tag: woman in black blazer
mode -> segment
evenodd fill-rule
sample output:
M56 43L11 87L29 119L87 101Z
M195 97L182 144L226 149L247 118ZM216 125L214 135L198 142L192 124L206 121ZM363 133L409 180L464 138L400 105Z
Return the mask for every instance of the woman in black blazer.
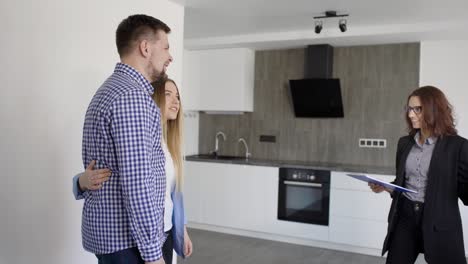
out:
M458 204L458 197L468 206L468 141L464 138L457 135L452 114L452 108L445 96L439 89L431 86L426 86L413 91L408 97L406 109L406 121L408 125L409 135L401 138L398 143L396 159L396 184L419 192L415 194L388 190L376 184L369 184L372 190L377 193L388 191L393 199L388 218L388 232L383 246L382 255L388 251L387 263L407 264L414 263L419 253L424 253L425 260L430 264L466 264L461 219Z

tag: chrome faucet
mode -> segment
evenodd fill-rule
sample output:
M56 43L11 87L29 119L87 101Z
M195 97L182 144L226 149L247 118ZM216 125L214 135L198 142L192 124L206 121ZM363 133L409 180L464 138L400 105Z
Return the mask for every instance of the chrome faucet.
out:
M226 136L223 132L219 131L216 133L215 140L215 148L213 152L212 153L216 156L218 155L219 149L219 145L218 136L222 136L224 142L226 140Z
M251 155L251 153L249 151L246 141L245 142L244 138L239 138L238 143L241 142L242 142L245 148L245 158L248 159Z

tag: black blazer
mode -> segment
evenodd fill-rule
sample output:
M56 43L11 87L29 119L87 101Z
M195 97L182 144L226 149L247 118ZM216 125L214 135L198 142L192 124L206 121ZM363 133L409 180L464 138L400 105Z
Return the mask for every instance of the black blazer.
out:
M462 230L462 226L458 203L458 197L462 200L464 204L468 206L468 140L459 136L445 136L439 138L435 145L429 167L424 209L422 224L425 255L435 263L466 263ZM405 180L405 167L408 154L415 143L413 135L400 138L398 143L396 159L396 175L395 184L404 186ZM398 203L401 193L394 191L392 203L388 218L388 230L382 252L382 256L389 248L391 239L399 216Z

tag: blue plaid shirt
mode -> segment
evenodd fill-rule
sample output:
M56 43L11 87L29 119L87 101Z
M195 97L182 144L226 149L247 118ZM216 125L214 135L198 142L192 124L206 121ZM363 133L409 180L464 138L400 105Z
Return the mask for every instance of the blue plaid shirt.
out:
M108 168L112 169L112 175L99 191L88 191L83 194L85 199L82 216L82 231L83 245L86 250L96 254L106 254L137 246L144 261L154 261L160 259L162 255L161 247L165 239L163 224L165 185L165 158L161 143L161 117L159 109L150 96L155 91L148 81L133 68L119 62L115 68L114 72L97 91L90 104L86 114L83 133L82 152L84 168L92 160L97 160L97 168Z

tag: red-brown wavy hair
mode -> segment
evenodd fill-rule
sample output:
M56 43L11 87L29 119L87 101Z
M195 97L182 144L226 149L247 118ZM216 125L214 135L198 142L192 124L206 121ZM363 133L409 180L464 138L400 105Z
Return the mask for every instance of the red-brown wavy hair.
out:
M431 132L431 136L439 137L441 136L456 135L457 133L454 120L452 113L452 107L443 92L439 89L433 86L425 86L415 90L408 96L407 105L411 97L416 96L420 99L422 106L422 110L423 120L422 124L423 128ZM415 135L419 129L414 129L407 113L406 115L406 119L409 135Z

